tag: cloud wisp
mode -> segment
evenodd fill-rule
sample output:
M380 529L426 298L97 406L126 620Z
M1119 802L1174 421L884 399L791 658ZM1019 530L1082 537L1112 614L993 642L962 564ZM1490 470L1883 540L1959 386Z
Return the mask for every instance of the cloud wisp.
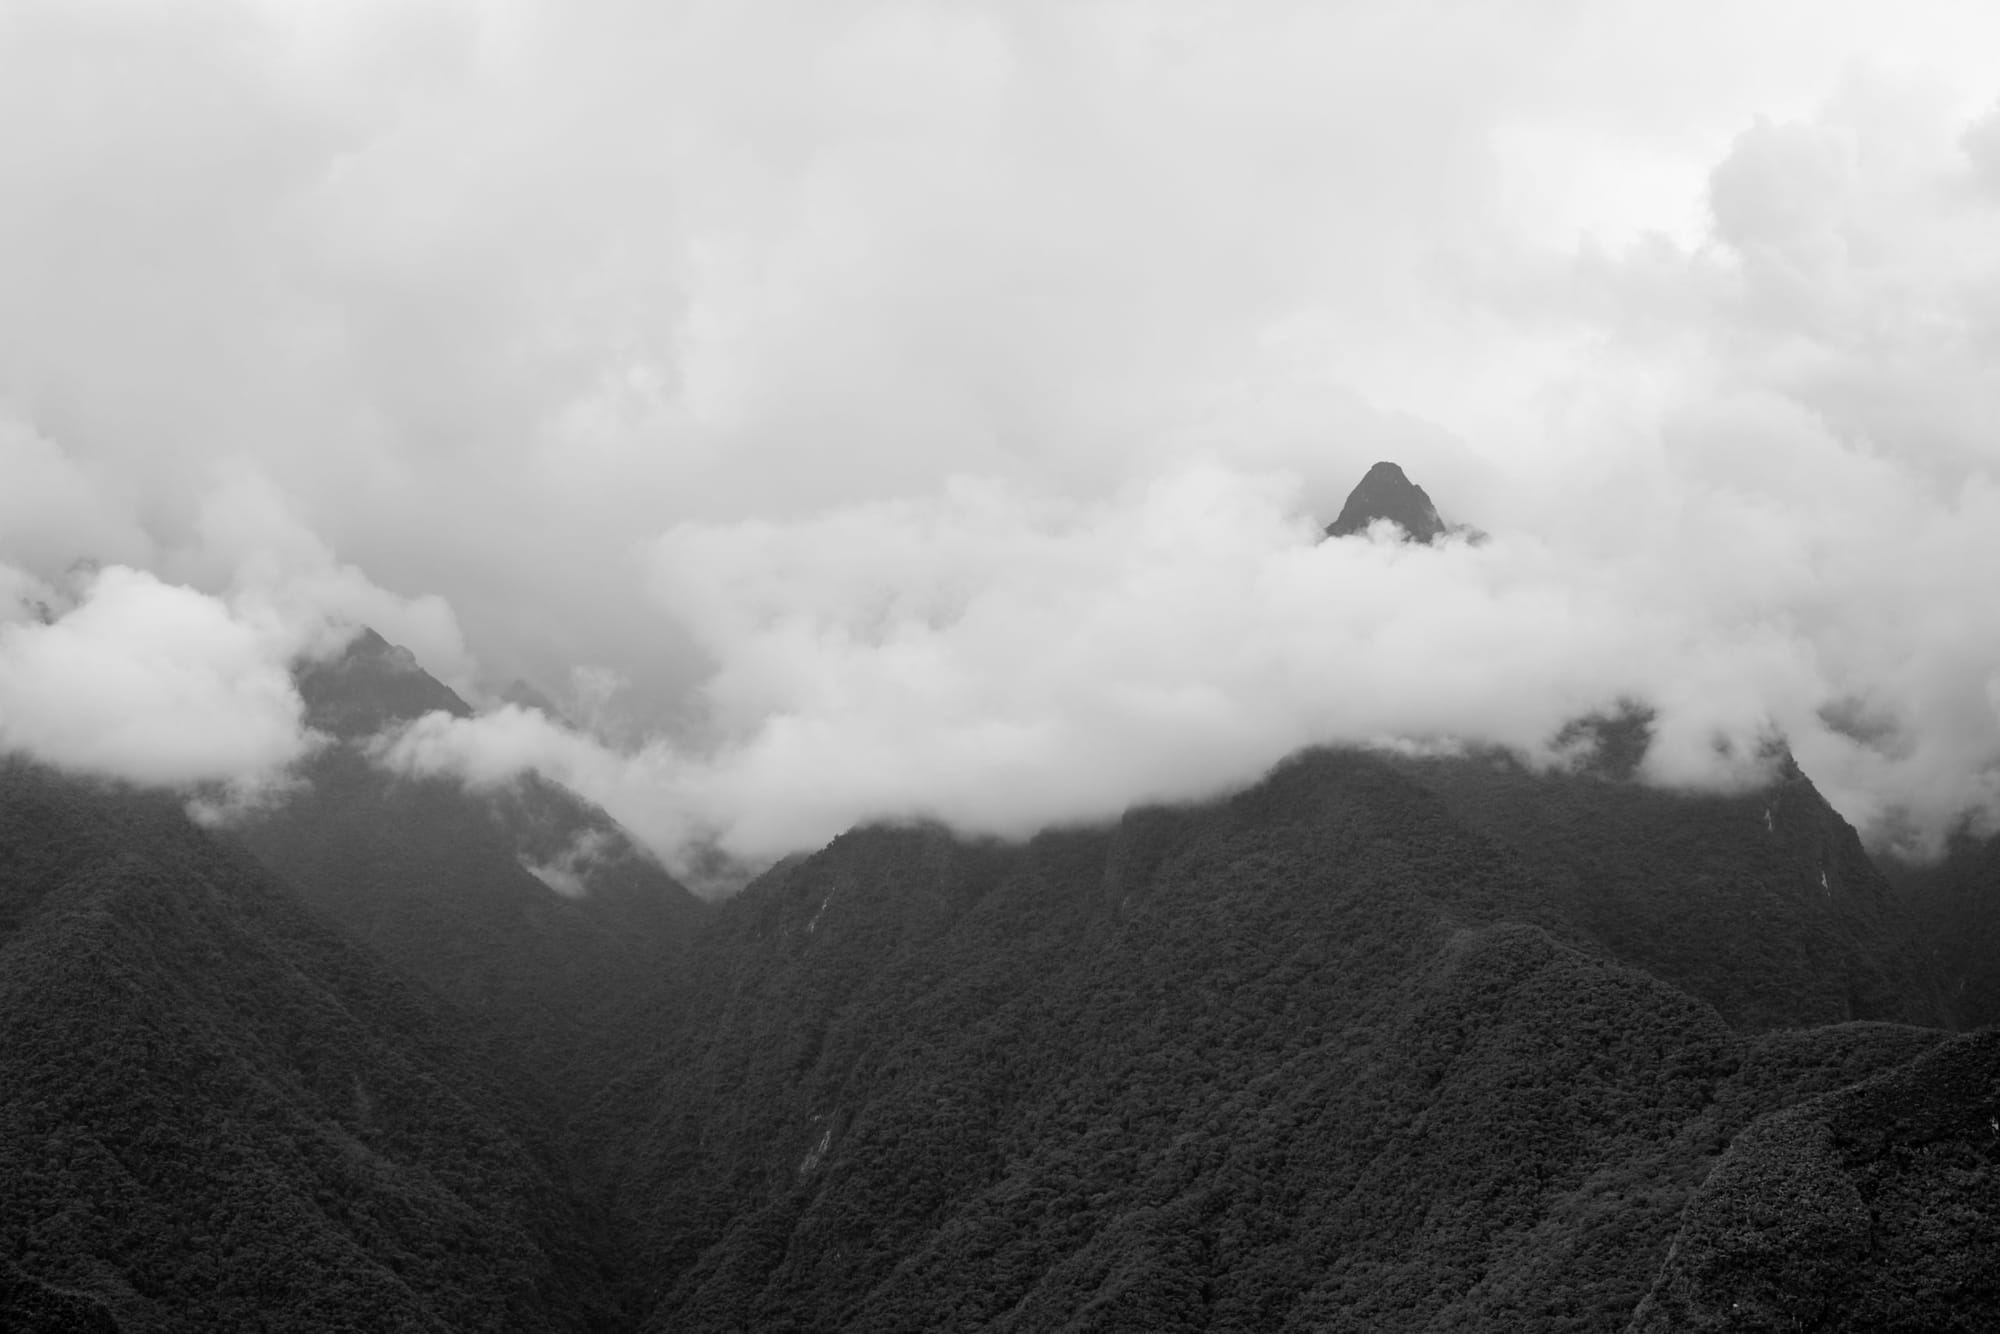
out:
M75 604L48 621L32 617L0 622L0 747L64 768L165 785L231 780L282 770L305 746L300 703L281 654L274 654L259 627L220 601L125 566L111 566L81 578Z

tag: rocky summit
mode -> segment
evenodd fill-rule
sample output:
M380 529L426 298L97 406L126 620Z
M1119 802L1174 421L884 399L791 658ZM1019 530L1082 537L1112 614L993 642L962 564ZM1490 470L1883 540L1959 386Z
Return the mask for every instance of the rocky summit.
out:
M1376 521L1386 519L1396 524L1411 542L1429 545L1450 530L1424 489L1411 481L1398 464L1384 460L1374 464L1350 494L1336 519L1325 530L1326 536L1335 538L1363 533Z

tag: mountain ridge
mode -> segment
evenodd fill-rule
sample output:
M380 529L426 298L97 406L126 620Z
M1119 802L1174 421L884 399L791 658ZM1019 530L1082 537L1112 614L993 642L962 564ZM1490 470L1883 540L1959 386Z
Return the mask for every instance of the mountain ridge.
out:
M249 858L190 822L174 802L9 762L0 765L0 998L9 1021L0 1053L0 1253L10 1257L0 1322L10 1328L76 1316L108 1329L190 1331L278 1322L288 1330L503 1328L585 1329L611 1309L587 1257L594 1226L555 1178L531 1117L488 1073L468 1064L454 1019L329 928Z
M1801 1046L1782 1029L1734 1031L1704 1000L1608 953L1538 889L1535 875L1393 761L1352 751L1298 756L1250 791L1200 807L1139 809L1108 829L1048 833L1018 845L969 844L937 829L858 829L722 905L706 938L698 1011L649 1084L630 1082L597 1109L602 1124L639 1127L607 1168L655 1236L652 1268L681 1275L647 1328L809 1328L858 1319L875 1329L932 1328L940 1310L961 1309L946 1328L1313 1328L1341 1313L1372 1328L1604 1328L1623 1323L1650 1285L1685 1199L1735 1131L1830 1077L1869 1074L1941 1040L1938 1029L1840 1024ZM1514 1201L1469 1232L1411 1233L1365 1265L1354 1248L1388 1225L1368 1199L1376 1157L1403 1154L1412 1179L1471 1170L1450 1198L1473 1200L1481 1150L1408 1136L1431 1120L1437 1078L1466 1081L1461 1119L1496 1099L1528 1097L1503 1141L1545 1145L1544 1173L1490 1198ZM1242 1253L1187 1251L1132 1210L1180 1216L1197 1239L1203 1209L1174 1165L1170 1143L1208 1144L1196 1182L1230 1161L1216 1117L1270 1143L1232 1217L1262 1198L1267 1240ZM1601 1276L1579 1286L1574 1312L1524 1307L1551 1258L1532 1238L1561 1218L1598 1216L1618 1225L1589 1250ZM1588 1071L1665 1022L1650 1055L1596 1093L1604 1108L1564 1110L1554 1051ZM1139 1156L1076 1199L1074 1237L1044 1221L1083 1147ZM1511 1279L1446 1280L1455 1259L1505 1244ZM1123 1238L1150 1251L1146 1299L1112 1281ZM1501 1014L1564 1016L1533 1038L1471 1038ZM1573 1198L1590 1180L1663 1173L1670 1190ZM1298 1286L1307 1254L1354 1254L1354 1265ZM1791 1052L1779 1080L1733 1073L1758 1052ZM1594 1150L1562 1137L1601 1116L1619 1129ZM645 1147L688 1143L704 1126L710 1162ZM1063 1253L1105 1255L1106 1269L1047 1269ZM1298 1141L1292 1115L1304 1115L1333 1140ZM890 1233L855 1233L862 1217L901 1220ZM1298 1088L1318 1089L1319 1111L1290 1110ZM1301 1253L1279 1239L1318 1236ZM1269 1309L1250 1294L1291 1295ZM1388 1102L1354 1104L1362 1087ZM1931 1003L1918 979L1915 1013Z
M308 714L334 738L300 764L298 790L236 823L230 834L343 930L477 1019L486 1040L528 1062L548 1097L567 1104L643 1040L643 1028L676 992L693 931L705 907L598 806L536 772L490 788L473 788L450 776L402 776L385 771L371 755L368 743L383 729L440 708L456 717L472 716L471 706L377 634L364 630L337 659L302 667L297 680Z
M1849 826L1782 752L1763 787L1727 795L1664 791L1641 781L1651 719L1639 701L1581 719L1555 741L1567 764L1544 770L1478 747L1450 756L1308 748L1234 794L1009 841L966 839L939 825L864 825L774 866L723 903L696 901L584 798L535 774L492 788L384 771L368 740L429 711L474 712L405 651L369 631L296 676L310 724L326 735L290 797L217 832L195 829L172 799L0 765L0 1064L0 1164L21 1187L0 1202L0 1319L99 1329L238 1327L268 1307L294 1328L695 1330L1476 1331L1790 1327L1973 1329L2000 1265L1994 1043L1948 1032L1978 1009L1971 952L1943 948L1985 870L1974 845L1930 888L1884 877ZM600 853L574 885L546 872L586 841ZM1359 528L1390 518L1356 488Z

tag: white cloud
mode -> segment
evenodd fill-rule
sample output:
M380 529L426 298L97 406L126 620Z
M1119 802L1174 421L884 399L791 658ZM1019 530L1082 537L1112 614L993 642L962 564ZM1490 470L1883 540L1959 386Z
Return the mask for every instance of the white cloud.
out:
M209 786L200 809L215 820L266 795L282 769L312 745L290 674L296 660L338 651L361 625L372 624L416 647L440 675L468 680L472 670L451 611L439 598L404 598L381 589L299 524L280 493L252 472L239 472L202 495L187 541L170 547L155 540L114 481L15 421L0 422L0 700L0 754L18 753L70 770L171 787ZM141 552L159 572L99 558Z
M0 560L13 560L40 570L59 571L79 560L145 560L153 554L152 545L127 511L109 494L110 488L102 474L18 420L0 403L0 502Z
M298 756L305 744L299 700L281 654L274 654L266 634L217 600L122 566L110 566L86 579L76 605L49 624L31 618L0 623L0 751L17 752L62 768L152 784L177 785L243 779L280 769Z
M1711 173L1712 228L1696 239L1550 253L1534 289L1499 290L1494 308L1527 335L1590 339L1543 371L1536 423L1547 444L1518 476L1471 501L1493 505L1493 543L1432 551L1350 542L1315 545L1295 480L1197 464L1089 501L989 480L960 479L930 498L859 503L792 520L681 523L651 547L655 595L711 659L707 744L622 758L567 736L519 734L509 762L550 764L632 822L671 809L668 846L702 830L752 862L813 843L862 818L932 816L975 831L1018 834L1052 821L1105 817L1137 800L1202 795L1247 779L1306 742L1453 735L1539 753L1567 718L1633 696L1660 710L1651 777L1710 786L1754 779L1761 742L1780 733L1840 806L1867 828L1932 842L1962 814L1996 810L2000 724L1992 706L2000 627L1985 587L2000 563L2000 388L1989 353L2000 324L2000 202L1974 188L1980 168L1958 121L1900 84L1856 76L1812 120L1751 125ZM430 739L492 757L477 720Z
M241 473L221 481L201 502L195 525L195 546L176 554L180 566L226 588L236 608L263 624L291 656L324 656L342 647L357 627L367 626L414 653L425 668L460 690L472 690L476 670L451 608L435 594L406 597L376 586L357 566L339 561L327 544L300 522L284 495L259 474Z
M721 664L705 690L716 732L708 746L615 751L519 708L462 721L433 714L381 746L391 767L495 783L538 767L596 799L681 866L711 845L752 865L818 842L863 819L931 817L974 832L1019 836L1051 823L1109 818L1136 801L1199 798L1247 781L1302 744L1453 737L1505 745L1543 759L1563 722L1631 696L1659 703L1661 740L1649 762L1656 781L1714 786L1755 779L1757 747L1783 700L1789 724L1809 723L1826 690L1809 642L1783 634L1755 581L1721 605L1686 597L1676 555L1644 551L1608 564L1522 536L1415 549L1385 538L1319 543L1282 482L1201 468L1092 506L1032 501L1004 489L965 484L938 501L882 503L794 525L713 525L676 530L656 550L662 597Z
M221 0L190 6L23 0L0 17L0 236L0 466L33 484L0 497L0 557L46 583L80 555L153 569L295 649L364 618L468 690L479 670L630 686L576 710L632 743L614 753L508 716L411 735L494 771L541 756L667 847L708 832L758 856L861 815L927 810L1000 829L1232 782L1299 739L1447 728L1531 744L1563 709L1643 690L1664 707L1663 774L1710 772L1712 733L1778 725L1857 819L1909 806L1926 829L1992 796L1990 541L2000 327L1992 7L1944 0L1571 5L896 4L379 3L352 7ZM1375 457L1400 459L1448 511L1498 535L1481 552L1321 554L1298 539ZM1826 728L1820 712L1871 719L1872 748Z

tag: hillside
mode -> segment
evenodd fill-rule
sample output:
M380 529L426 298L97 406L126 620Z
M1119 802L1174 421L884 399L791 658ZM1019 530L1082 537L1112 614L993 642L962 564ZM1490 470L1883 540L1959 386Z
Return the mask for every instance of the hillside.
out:
M1884 868L1906 903L1945 992L1967 1026L2000 1025L2000 836L1979 837L1962 830L1947 846L1941 859L1923 864L1885 857Z
M1766 1128L1938 1048L1938 994L1858 844L1799 774L1742 798L1675 797L1596 771L1539 775L1489 757L1421 761L1354 752L1307 753L1236 798L1000 845L924 828L858 830L776 869L720 908L650 919L680 933L617 937L618 894L564 897L524 870L540 788L482 797L442 783L392 783L345 745L316 759L313 792L252 827L246 841L294 856L311 903L394 966L316 925L287 889L159 799L117 795L13 768L0 977L24 1016L5 1141L22 1188L8 1205L6 1299L53 1327L198 1328L268 1303L301 1328L409 1328L1191 1330L1621 1330L1637 1312L1706 1308L1751 1262L1702 1220L1738 1158L1762 1164L1742 1179L1782 1206L1798 1156L1757 1157ZM1899 1126L1899 1090L1929 1086L1887 1079L1870 1115ZM1947 1155L1925 1191L1984 1180ZM560 835L588 817L552 788Z
M437 1004L319 923L259 866L190 823L173 800L106 789L16 763L0 764L0 1109L0 1328L21 1329L404 1331L604 1329L614 1316L594 1256L602 1234L557 1179L531 1116L467 1055L465 1033Z
M1508 755L1306 751L1236 796L1004 844L925 826L866 826L774 868L724 904L697 902L598 808L539 776L493 787L393 776L370 758L370 739L425 712L473 713L408 653L370 633L296 675L311 724L332 739L299 765L286 797L220 834L195 829L171 798L110 791L14 764L0 771L0 1180L0 1320L10 1329L560 1330L1593 1331L1984 1328L2000 1256L1991 1192L2000 1086L1989 1035L1950 1036L1994 1013L1992 845L1963 840L1940 866L1879 872L1848 825L1781 753L1764 788L1728 795L1664 791L1636 781L1651 729L1643 707L1582 719L1563 737L1574 765L1539 771ZM1393 519L1418 543L1452 532L1400 469L1380 464L1334 526Z
M1707 1001L1619 959L1536 864L1458 815L1436 775L1365 754L1303 756L1248 793L1201 809L1136 811L1114 829L1047 834L1021 846L964 843L938 830L862 830L766 878L724 907L705 941L697 1010L651 1076L629 1080L597 1109L601 1125L624 1128L628 1150L611 1170L624 1212L644 1220L656 1280L648 1329L1618 1329L1653 1283L1685 1202L1736 1133L1764 1113L1901 1063L1938 1041L1936 1031L1874 1022L1761 1035L1730 1026ZM1599 827L1594 856L1660 866L1625 836L1654 816ZM1933 996L1921 974L1881 999L1890 1017L1932 1014ZM1894 986L1900 964L1860 958L1855 967ZM1845 909L1822 899L1829 940ZM1664 866L1652 892L1683 889ZM1732 929L1727 914L1688 932Z
M1596 771L1532 773L1510 757L1491 753L1463 759L1397 761L1401 769L1442 801L1453 817L1501 847L1534 882L1543 908L1610 954L1712 1004L1733 1027L1755 1029L1874 1020L1945 1026L1957 1016L1931 966L1919 919L1864 851L1857 834L1789 762L1776 782L1760 791L1729 795L1664 791Z
M1993 1328L2000 1301L2000 1035L1990 1031L1952 1039L1903 1067L1764 1119L1740 1137L1692 1200L1663 1273L1630 1325L1631 1334L1719 1330L1825 1330L1832 1334L1971 1334Z
M436 709L467 717L471 708L402 651L365 631L338 660L302 669L298 682L312 722L336 740L299 766L302 788L235 831L245 846L298 890L314 908L409 977L434 990L469 1018L498 1063L525 1068L548 1095L565 1102L590 1090L633 1053L649 1051L663 1014L670 1010L703 906L597 808L555 783L533 776L490 791L471 790L451 778L398 778L369 761L363 744L385 726Z

